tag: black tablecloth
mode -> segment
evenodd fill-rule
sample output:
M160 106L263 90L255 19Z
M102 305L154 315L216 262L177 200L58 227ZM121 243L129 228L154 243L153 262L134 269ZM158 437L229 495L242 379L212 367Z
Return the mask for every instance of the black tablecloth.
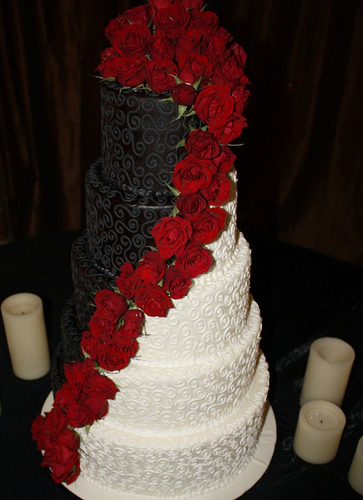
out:
M351 489L346 478L359 439L363 434L363 399L362 395L363 379L363 271L335 260L285 244L250 239L253 259L251 289L261 308L263 319L263 334L262 347L270 364L271 378L270 400L276 416L278 437L275 452L269 468L261 480L243 496L243 500L296 499L335 499L362 498ZM336 458L327 465L311 465L298 458L291 448L299 411L299 398L310 345L315 339L325 336L339 337L351 344L357 354L342 408L346 415L347 421L340 447ZM39 412L50 390L49 375L35 381L24 381L15 377L12 373L2 322L0 322L0 380L2 411L0 419L0 499L35 499L70 500L76 498L61 485L57 485L50 479L48 471L40 467L41 457L30 435L31 423ZM70 268L70 247L77 233L63 233L49 235L0 247L0 302L9 295L20 292L33 292L43 299L51 353L56 349L60 335L60 318L63 305L72 292Z

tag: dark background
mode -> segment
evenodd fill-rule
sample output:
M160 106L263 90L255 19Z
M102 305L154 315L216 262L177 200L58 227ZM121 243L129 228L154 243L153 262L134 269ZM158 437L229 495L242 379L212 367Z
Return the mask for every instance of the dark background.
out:
M361 266L363 262L362 104L363 70L363 5L362 1L314 0L230 0L226 2L214 0L207 6L218 13L221 23L245 49L248 55L246 72L251 81L252 96L247 115L249 126L242 137L245 145L238 150L239 192L239 226L248 238L255 236L291 243ZM57 0L0 0L0 65L2 76L0 99L0 241L7 242L64 230L78 230L84 223L83 176L88 167L100 154L100 111L99 90L94 70L99 60L99 54L108 44L103 31L109 20L121 12L141 2L128 0Z

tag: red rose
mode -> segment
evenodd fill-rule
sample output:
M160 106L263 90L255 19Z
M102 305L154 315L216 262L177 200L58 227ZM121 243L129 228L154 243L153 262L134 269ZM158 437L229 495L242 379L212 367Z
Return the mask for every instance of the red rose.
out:
M77 387L69 373L68 375L67 382L57 391L55 399L56 404L59 404L67 412L67 423L73 427L81 427L92 424L96 419L100 419L107 413L108 407L108 399L114 399L115 395L118 390L112 380L105 376L99 374L94 367L94 361L87 359L80 363L86 368L82 374L83 382ZM91 366L92 372L87 369Z
M235 57L229 57L225 59L220 58L214 69L213 75L210 80L212 84L217 85L226 85L234 89L238 84L243 74L243 68L239 66L237 61Z
M228 178L224 175L219 174L219 175L214 176L212 181L209 186L201 191L201 193L205 198L209 205L221 205L229 199L230 195L230 182Z
M182 216L190 221L192 221L197 218L200 213L205 209L207 204L205 199L197 191L196 193L186 194L187 195L182 194L177 198L176 202L176 206L179 211L182 215Z
M107 412L108 408L108 404L107 400L114 399L118 389L112 380L106 376L96 372L96 375L86 382L83 392L83 396L85 404L93 413L96 419L102 418Z
M124 12L124 17L128 20L126 21L132 24L148 25L150 21L151 17L150 10L150 5L141 5L133 8L129 9Z
M178 66L179 68L179 77L183 82L193 84L199 80L201 80L201 85L211 77L213 70L213 66L211 62L204 55L196 53L191 50L181 56Z
M248 79L246 78L244 74L240 81L240 85L233 89L232 94L233 99L234 97L235 103L235 112L243 116L246 105L250 96L250 91L246 89L246 85L250 84L249 83Z
M175 79L173 75L177 75L177 68L173 61L168 59L162 59L160 60L147 60L145 70L146 68L146 79L147 83L152 90L157 93L162 93L170 90L176 86Z
M107 56L103 57L101 62L96 69L101 75L103 79L110 78L116 78L119 72L122 67L121 58L113 49L108 49Z
M113 48L107 48L101 52L100 57L101 60L99 64L95 69L95 71L101 74L102 77L103 75L106 60L116 54Z
M115 327L115 323L104 317L96 311L91 318L89 324L90 331L97 337L99 342L106 340L112 333Z
M67 421L70 426L77 428L84 427L88 425L92 425L96 419L93 409L92 412L89 407L85 405L83 401L82 402L77 400L73 400L69 402L67 409Z
M54 406L58 406L63 412L67 413L69 406L80 397L81 391L81 385L78 390L74 390L71 384L65 381L61 387L55 394Z
M157 32L153 34L150 38L149 45L149 52L152 59L167 59L171 60L174 59L176 51L175 43L162 32L157 31Z
M92 360L86 359L81 362L76 362L65 366L65 370L66 381L57 392L55 398L55 404L67 413L67 423L73 427L81 427L92 424L96 419L102 418L107 411L108 407L107 399L113 399L118 389L110 379L99 374Z
M200 31L196 29L186 29L180 33L178 38L176 41L176 54L175 56L176 60L180 62L182 58L190 54L195 54L199 52L200 42L201 44L202 35ZM188 83L194 83L193 81Z
M187 153L197 158L204 159L212 159L219 156L221 149L213 134L208 131L198 129L189 133L186 139L185 144L185 148Z
M136 58L122 57L119 61L117 67L118 73L117 71L116 79L122 86L135 87L141 84L145 79L145 58L140 59Z
M66 415L58 406L54 405L50 412L46 412L45 416L39 415L33 421L31 428L32 438L36 441L38 450L45 450L63 429L67 427Z
M221 230L223 230L226 218L226 211L218 207L217 207L215 208L208 208L201 213L199 217L192 222L193 232L191 241L198 244L207 244L215 240Z
M147 316L153 316L166 317L168 313L169 309L173 307L173 304L170 298L164 290L160 286L146 283L142 283L138 288L135 295L135 303L138 307L144 311Z
M64 364L64 373L68 384L63 384L62 388L56 393L56 399L59 392L67 385L70 392L74 397L77 397L81 390L82 391L86 381L88 381L97 375L97 370L94 361L89 359L85 359L87 360L73 362L69 364Z
M200 92L194 105L194 109L199 118L206 124L215 128L223 127L229 117L230 117L234 110L234 100L230 93L230 89L226 86L206 85Z
M191 12L191 18L189 28L198 30L202 35L203 37L207 37L213 34L218 27L219 21L217 14L213 12L209 11L205 11L194 9Z
M230 143L235 139L241 135L243 129L247 126L246 118L234 112L226 121L222 127L218 127L210 126L209 130L216 138L220 143L226 145Z
M83 353L86 358L88 354L91 359L97 360L98 354L98 347L100 342L100 338L94 332L90 331L87 331L82 333L81 344L81 348Z
M80 458L78 450L79 444L79 437L74 431L66 428L57 437L57 441L53 443L50 447L46 449L43 456L42 465L44 467L49 467L51 470L51 476L55 483L65 482L68 484L72 483L78 476L80 471Z
M41 415L38 415L33 421L31 427L31 432L33 440L36 441L38 450L44 450L48 442L49 436L46 435L45 430L45 417ZM59 408L58 411L60 411Z
M178 217L165 217L161 219L161 221L156 224L152 230L151 233L155 240L156 245L163 259L167 259L181 252L190 239L192 229L190 223L182 218L177 216Z
M147 26L134 24L125 24L120 30L116 32L115 37L112 44L115 50L122 56L140 58L146 55L148 49L148 45L150 34L149 28Z
M231 45L230 49L231 53L237 60L239 66L243 68L245 67L247 57L246 53L242 47L236 42L235 42Z
M189 23L190 19L190 15L189 11L185 9L182 5L171 5L165 8L159 9L153 19L156 29L161 31L165 33L168 37L172 39L176 39L181 31L185 29Z
M118 15L118 17L116 18L111 20L108 24L105 30L105 34L111 44L112 44L115 38L117 32L124 26L126 22L126 18L122 15Z
M182 83L171 89L171 94L174 102L178 104L186 106L190 106L194 104L198 95L198 93L192 85Z
M95 296L96 314L108 320L114 324L119 321L126 311L127 309L127 303L123 295L107 289L103 289L98 291Z
M164 275L166 268L166 264L165 260L161 257L160 253L156 251L150 251L144 255L142 259L139 263L137 267L136 271L141 280L152 283L158 283Z
M120 274L116 280L116 284L118 288L127 300L131 299L134 295L137 285L139 281L139 277L133 267L131 263L127 262L120 267Z
M232 167L236 159L236 155L226 146L222 146L221 149L220 155L217 157L213 158L213 162L216 166L219 173L224 173L229 171Z
M170 295L171 299L181 299L186 295L191 284L191 280L180 273L174 266L170 266L167 271L164 278L163 283L163 287Z
M198 10L202 9L203 5L203 0L182 0L182 3L185 9L198 9Z
M154 12L155 11L159 9L166 8L170 6L175 3L177 3L173 0L149 0L149 2Z
M123 369L128 365L131 358L135 356L138 348L138 342L134 338L118 335L101 347L99 357L99 364L101 368L110 371L117 371Z
M172 177L173 184L177 190L184 194L194 193L203 188L206 188L210 183L216 168L210 160L197 159L191 155L187 156L176 164Z
M175 267L180 273L189 278L194 278L203 273L209 270L212 263L212 259L209 251L201 246L193 243L187 246L182 254L176 258Z
M202 46L202 53L207 56L208 59L213 62L217 61L219 58L225 56L227 44L232 41L232 37L228 31L222 27L219 27L211 36L204 38Z
M129 309L124 316L124 323L120 329L124 335L129 336L136 338L140 335L145 321L145 316L143 312L139 309Z

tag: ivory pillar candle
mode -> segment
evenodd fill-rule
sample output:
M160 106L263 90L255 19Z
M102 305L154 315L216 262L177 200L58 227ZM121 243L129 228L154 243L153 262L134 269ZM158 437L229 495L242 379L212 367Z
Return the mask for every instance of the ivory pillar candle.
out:
M348 475L348 480L350 484L355 491L361 495L363 495L363 438L362 436L358 443L356 450Z
M300 403L302 405L309 401L318 399L329 401L341 407L355 356L355 352L351 346L341 339L329 337L317 339L311 346L301 394Z
M1 303L1 311L13 370L14 374L22 379L31 380L39 378L45 375L50 370L50 358L44 318L42 300L38 296L31 293L20 293L8 297Z
M323 464L332 461L335 457L339 446L346 421L343 411L337 406L330 402L319 400L307 402L300 410L299 417L293 443L293 447L296 454L305 461L314 464Z

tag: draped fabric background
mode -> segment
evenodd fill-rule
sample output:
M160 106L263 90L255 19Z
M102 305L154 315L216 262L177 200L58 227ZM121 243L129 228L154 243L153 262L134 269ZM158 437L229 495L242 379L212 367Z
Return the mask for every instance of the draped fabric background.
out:
M247 115L249 126L242 137L245 145L238 149L239 193L239 226L244 233L291 242L363 266L363 177L362 173L363 1L297 0L293 2L282 0L216 0L208 6L219 14L221 23L245 49L248 55L246 72L251 81L252 96ZM108 45L103 31L110 19L126 9L137 5L142 1L92 0L0 0L0 60L2 76L0 99L0 241L11 241L48 232L79 229L84 223L84 176L88 167L100 154L100 111L99 90L94 70L99 60L99 53Z

